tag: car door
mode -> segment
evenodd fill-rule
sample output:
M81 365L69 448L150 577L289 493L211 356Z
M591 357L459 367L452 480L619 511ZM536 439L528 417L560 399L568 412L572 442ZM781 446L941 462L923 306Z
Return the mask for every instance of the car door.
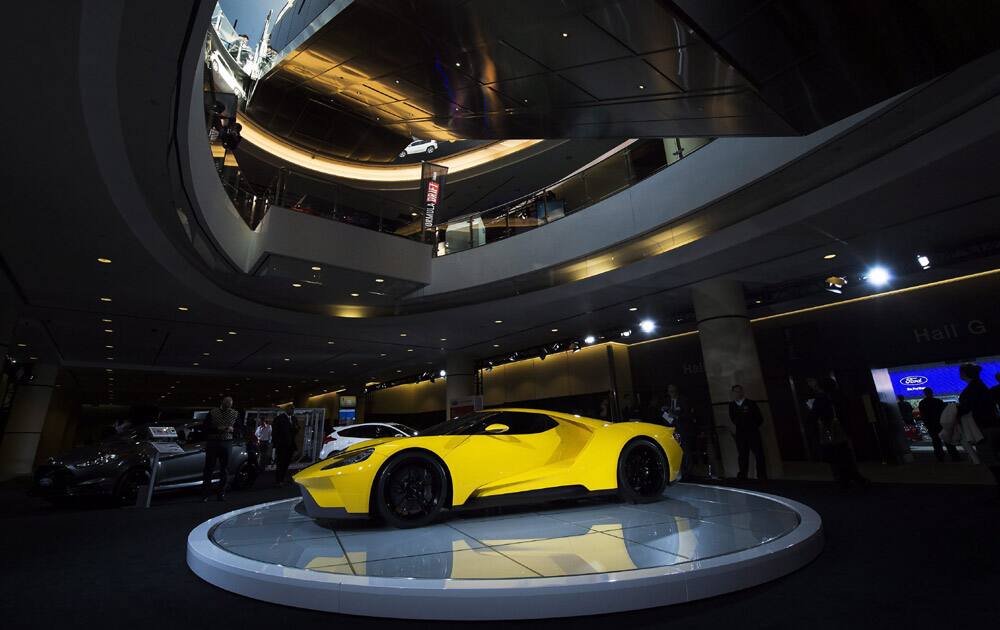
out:
M552 461L558 452L560 441L556 431L557 421L541 413L507 411L491 415L461 444L445 455L444 459L452 473L455 503L469 499L538 489L545 486L543 475L534 473ZM507 425L509 430L500 434L486 434L486 427L495 424Z
M170 485L195 481L202 479L205 457L205 440L201 423L178 427L179 438L178 442L184 450L183 454L161 455L157 485Z

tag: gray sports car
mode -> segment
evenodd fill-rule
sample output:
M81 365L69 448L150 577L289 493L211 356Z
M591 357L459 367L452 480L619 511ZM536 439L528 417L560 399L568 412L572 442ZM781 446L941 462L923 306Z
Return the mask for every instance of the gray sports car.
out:
M145 426L104 440L92 446L78 447L37 467L34 474L33 493L57 503L73 498L111 498L123 505L135 504L140 486L148 484L155 449L151 445L149 433ZM202 483L205 449L201 421L176 426L179 438L177 442L183 449L183 453L160 455L155 492L198 486ZM233 441L228 468L233 488L249 487L256 478L256 462L250 457L245 442Z

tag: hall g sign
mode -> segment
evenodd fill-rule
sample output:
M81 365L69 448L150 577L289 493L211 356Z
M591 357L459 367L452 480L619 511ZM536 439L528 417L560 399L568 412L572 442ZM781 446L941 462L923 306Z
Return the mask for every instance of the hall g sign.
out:
M947 323L934 328L926 327L919 327L912 330L914 337L916 343L934 342L943 341L954 340L966 335L976 336L986 334L988 331L985 321L977 319L967 321L964 326L960 326L953 323Z

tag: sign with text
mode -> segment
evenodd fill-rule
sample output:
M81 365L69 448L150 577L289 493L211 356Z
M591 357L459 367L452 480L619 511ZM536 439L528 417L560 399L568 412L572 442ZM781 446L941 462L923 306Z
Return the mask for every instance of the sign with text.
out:
M932 365L889 369L889 374L895 394L903 396L908 399L921 398L924 387L930 387L934 392L936 396L951 396L959 394L967 384L959 377L959 364L941 365ZM996 377L1000 372L1000 361L992 360L987 360L976 363L983 368L980 375L987 387L991 387L997 383Z
M421 169L421 202L424 208L424 215L423 224L424 234L432 229L437 215L442 207L445 179L449 169L443 166L423 161Z

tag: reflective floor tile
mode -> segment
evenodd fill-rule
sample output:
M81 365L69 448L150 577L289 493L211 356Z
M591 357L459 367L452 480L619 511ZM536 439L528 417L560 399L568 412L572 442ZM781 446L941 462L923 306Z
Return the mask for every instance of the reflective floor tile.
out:
M299 502L297 500L239 514L219 524L218 529L233 527L255 526L300 521L312 521L313 519L294 510L294 506Z
M585 535L532 541L494 547L496 551L544 576L564 576L628 570L676 564L685 560L675 555L614 536L594 532Z
M312 520L296 520L283 523L277 522L255 525L217 527L212 534L212 539L218 544L224 546L261 543L273 543L283 541L301 540L328 537L335 537L335 532L328 528L321 526Z
M610 535L664 551L693 560L699 560L730 553L734 553L755 547L767 541L767 537L759 536L748 530L720 525L693 519L689 519L669 526L662 525L641 526L606 532Z
M487 545L498 545L544 538L550 538L579 535L587 533L587 527L543 515L533 514L496 521L479 519L473 521L454 521L450 523L451 527Z
M446 525L437 525L423 528L382 530L350 536L342 536L340 541L352 563L361 563L386 559L457 551L482 547L482 543Z
M799 523L799 518L797 514L791 511L767 510L756 510L735 514L712 516L706 516L699 519L705 522L731 527L749 530L759 538L769 540L777 538L795 529Z
M693 518L723 514L728 514L743 511L747 508L703 500L687 499L666 499L658 502L634 505L634 507L640 510L665 514L678 517Z
M266 563L303 569L330 566L347 563L347 557L335 537L300 541L285 541L278 543L264 543L228 546L224 548L229 552L250 559Z
M440 553L353 564L356 575L365 575L373 577L404 577L434 579L493 579L538 577L538 575L501 554L489 549L483 548L458 551L453 553Z
M591 508L545 513L546 516L582 526L595 531L603 531L607 529L619 529L623 527L645 525L673 520L673 516L662 511L653 512L634 509L639 506L616 504Z

